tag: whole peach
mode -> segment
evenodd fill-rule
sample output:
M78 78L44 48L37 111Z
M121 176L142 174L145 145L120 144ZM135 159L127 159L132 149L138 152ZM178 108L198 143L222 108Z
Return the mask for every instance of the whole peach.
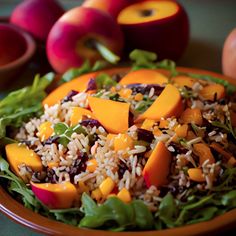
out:
M24 29L33 35L37 39L41 41L46 41L46 39L50 30L53 25L57 20L64 12L63 8L59 4L56 0L25 0L16 6L11 15L10 22Z
M176 60L180 58L184 51L188 43L189 37L189 23L187 13L183 7L175 1L167 0L144 0L131 5L123 9L119 14L117 19L125 35L126 49L129 52L136 48L156 52L158 55L158 59L164 59L166 58Z
M137 0L100 0L85 0L83 4L84 7L92 7L106 12L110 14L115 18L116 18L121 10Z
M236 79L236 28L234 28L229 34L226 39L224 43L222 55L222 66L223 72L225 75L233 78Z
M46 47L47 47L47 53L49 61L56 72L62 73L72 67L78 67L88 58L92 63L101 58L100 54L98 52L94 47L94 42L99 42L118 55L122 52L123 46L123 35L118 24L115 21L110 15L97 9L84 7L76 7L64 14L55 24L49 34Z

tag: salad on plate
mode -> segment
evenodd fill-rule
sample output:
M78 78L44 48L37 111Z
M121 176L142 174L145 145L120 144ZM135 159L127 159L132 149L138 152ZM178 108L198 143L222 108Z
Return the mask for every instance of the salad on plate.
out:
M55 78L52 72L42 77L36 76L33 85L13 92L0 101L0 142L1 146L0 169L1 184L9 193L28 208L46 217L79 227L118 231L157 230L182 226L209 220L236 207L236 144L236 87L227 81L208 75L185 72L178 70L173 62L166 60L156 63L156 55L145 51L136 50L131 53L132 66L123 68L100 69L99 63L91 68L87 62L80 69L72 69L64 74L60 80L61 85L46 96L45 90Z

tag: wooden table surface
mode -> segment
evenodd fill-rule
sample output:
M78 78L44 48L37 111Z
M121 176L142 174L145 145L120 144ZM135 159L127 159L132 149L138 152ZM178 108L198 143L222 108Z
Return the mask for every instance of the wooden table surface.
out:
M224 1L218 0L178 0L186 9L190 18L191 32L191 39L186 52L178 63L179 66L193 67L210 70L217 72L221 72L221 54L224 41L227 35L232 29L236 27L236 0L230 0ZM0 213L0 236L36 236L43 235L34 232L9 220L8 218ZM20 2L19 0L0 0L0 16L8 16L16 4ZM68 9L80 4L81 1L77 0L61 0L62 4ZM26 71L27 75L33 72L35 68L32 68L32 72Z

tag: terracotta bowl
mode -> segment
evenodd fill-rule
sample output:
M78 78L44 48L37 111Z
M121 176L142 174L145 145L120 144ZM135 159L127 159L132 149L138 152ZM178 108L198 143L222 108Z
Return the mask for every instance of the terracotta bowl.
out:
M7 191L0 187L0 209L3 213L16 222L32 229L36 231L47 235L70 236L74 235L85 236L144 236L168 236L172 235L179 236L189 235L187 236L196 235L213 235L221 233L229 230L234 229L231 233L235 231L236 217L236 209L230 211L209 221L204 222L176 228L157 231L128 232L114 232L98 230L93 230L77 228L66 224L51 220L38 214L37 214L26 208L18 202L11 196L7 192ZM219 74L203 70L183 68L178 68L179 71L185 72L189 72L201 74L210 75L226 80L236 85L236 81Z
M32 57L36 49L36 45L33 39L29 34L17 27L11 24L7 23L0 23L0 85L1 87L9 82L10 79L14 78L23 68Z

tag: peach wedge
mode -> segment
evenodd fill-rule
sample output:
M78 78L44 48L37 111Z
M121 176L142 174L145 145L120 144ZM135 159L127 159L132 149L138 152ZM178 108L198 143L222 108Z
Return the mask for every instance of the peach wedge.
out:
M76 188L73 184L69 182L65 182L56 184L52 183L35 183L31 182L31 186L32 190L35 195L43 204L52 209L61 209L70 208L72 205L74 200L75 200L77 192Z
M90 108L91 108L93 114L96 118L105 128L108 132L113 133L123 133L128 130L129 122L129 108L130 104L126 103L109 100L94 97L90 96L88 99Z
M50 106L54 105L62 99L72 90L74 90L78 92L82 92L82 91L86 90L89 80L95 77L97 74L96 72L92 72L92 73L85 74L80 76L79 77L64 84L63 84L51 92L43 101L43 105L46 105Z
M159 142L154 149L145 166L142 173L147 187L149 187L152 185L158 187L168 183L167 178L170 169L170 165L172 158L171 154L168 150L163 142Z
M165 88L160 95L148 109L135 120L136 124L145 119L151 119L157 121L158 121L162 118L168 118L174 116L179 116L182 110L182 103L181 96L178 90L174 85L168 84Z
M34 171L41 171L43 167L41 161L40 157L32 150L27 147L26 145L15 143L11 144L9 144L5 147L7 159L10 165L11 170L18 176L22 178L25 182L28 182L27 178L20 173L19 166L23 164L24 164L29 167Z

